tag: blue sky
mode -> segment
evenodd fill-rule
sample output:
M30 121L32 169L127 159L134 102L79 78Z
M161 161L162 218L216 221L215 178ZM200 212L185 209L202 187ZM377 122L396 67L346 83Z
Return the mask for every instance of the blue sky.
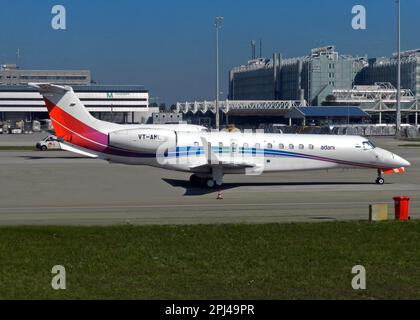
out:
M250 57L250 40L263 40L263 56L271 57L273 52L280 52L285 57L306 55L310 48L334 43L341 54L388 56L395 51L396 34L395 0L219 0L112 0L1 0L0 19L0 63L15 63L16 51L20 47L20 64L22 68L50 69L91 69L93 78L100 84L144 84L150 91L150 95L169 104L179 101L213 99L215 94L214 17L218 15L224 17L220 38L221 90L227 95L228 70L232 67L245 63ZM420 48L420 21L417 17L420 10L420 0L402 0L402 49ZM357 32L351 28L351 8L358 3L367 8L367 30ZM51 7L56 4L64 5L67 11L67 31L56 31L51 28Z

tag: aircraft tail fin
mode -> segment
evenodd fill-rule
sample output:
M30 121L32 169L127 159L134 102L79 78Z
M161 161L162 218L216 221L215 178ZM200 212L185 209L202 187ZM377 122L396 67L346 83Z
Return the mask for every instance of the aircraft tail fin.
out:
M107 146L108 142L107 130L112 129L114 124L108 123L97 119L90 114L70 86L63 86L46 83L30 83L29 85L38 89L44 100L57 137L62 139L67 142L77 145L84 148L92 149L96 151L101 151Z

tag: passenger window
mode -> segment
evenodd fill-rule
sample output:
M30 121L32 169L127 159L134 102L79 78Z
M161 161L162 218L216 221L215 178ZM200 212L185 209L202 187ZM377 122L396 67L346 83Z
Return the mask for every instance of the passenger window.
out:
M194 147L198 147L199 145L199 143L198 142L194 142Z
M279 145L279 149L284 149L284 144L280 143Z
M256 143L255 146L256 149L260 149L261 145L260 147L260 143Z
M314 149L314 145L310 144L309 145L309 149L312 150Z
M294 149L294 145L293 144L289 144L289 149L293 150Z
M302 150L304 149L304 145L303 144L299 144L299 149Z
M268 149L272 149L273 145L270 143L268 143L267 146Z

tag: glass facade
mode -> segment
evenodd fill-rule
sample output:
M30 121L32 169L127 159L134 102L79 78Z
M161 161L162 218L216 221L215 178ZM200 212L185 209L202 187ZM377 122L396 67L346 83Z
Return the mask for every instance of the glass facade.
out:
M301 100L305 99L309 104L321 104L327 96L331 94L333 89L338 88L352 88L355 77L358 73L367 63L366 59L339 55L335 50L334 46L312 49L310 55L300 58L282 59L279 55L275 54L272 59L259 59L258 64L254 61L250 61L248 65L235 68L230 72L229 99L234 100Z
M379 58L377 59L371 59L368 67L366 67L356 76L356 84L361 85L372 85L376 82L390 82L395 87L397 87L397 68L398 66L396 58L385 59L387 58ZM410 89L420 100L420 53L419 56L412 56L402 57L401 66L401 87L405 89Z

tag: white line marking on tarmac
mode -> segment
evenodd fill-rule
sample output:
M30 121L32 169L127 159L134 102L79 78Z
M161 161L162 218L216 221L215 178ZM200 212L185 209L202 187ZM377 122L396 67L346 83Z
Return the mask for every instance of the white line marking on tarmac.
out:
M12 207L0 208L0 212L26 210L40 210L63 209L74 209L78 210L87 209L94 209L98 210L101 209L105 210L114 209L126 209L157 208L188 208L200 206L200 210L204 207L224 207L253 206L262 207L277 206L280 208L284 206L309 205L344 205L363 206L371 204L373 202L359 202L355 201L353 202L315 202L299 203L295 202L289 203L228 203L213 204L209 203L201 204L203 203L191 204L176 204L144 205L121 205L99 206L39 206L17 207ZM392 204L394 203L391 201L375 201L383 203ZM420 201L411 201L411 203L420 203Z

